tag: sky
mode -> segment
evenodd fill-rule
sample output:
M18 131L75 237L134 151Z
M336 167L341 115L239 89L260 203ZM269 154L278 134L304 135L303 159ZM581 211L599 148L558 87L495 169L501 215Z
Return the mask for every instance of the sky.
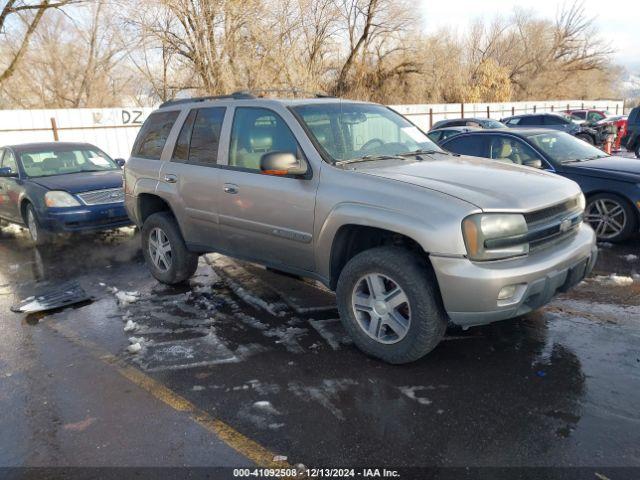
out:
M563 5L571 5L573 1L553 0L449 0L445 1L431 0L418 0L421 2L426 32L433 32L445 27L452 27L462 32L469 23L477 18L491 19L497 14L508 16L516 6L532 11L541 18L555 18L557 11L562 9ZM633 73L640 72L640 0L618 0L614 1L584 0L586 15L593 18L602 36L616 51L613 61L626 67Z

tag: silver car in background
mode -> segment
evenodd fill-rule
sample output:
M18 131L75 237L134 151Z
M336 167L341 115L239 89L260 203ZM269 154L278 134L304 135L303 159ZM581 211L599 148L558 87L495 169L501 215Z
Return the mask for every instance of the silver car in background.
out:
M240 93L223 97L180 100L165 103L144 122L125 170L125 199L130 217L142 230L143 251L152 274L161 282L175 284L192 276L200 254L214 251L320 281L335 291L341 320L357 346L368 354L392 363L416 361L439 344L449 320L466 327L517 317L545 304L557 293L575 285L591 271L597 255L593 230L582 221L584 198L575 182L538 170L445 153L404 117L381 105L330 98L268 99Z

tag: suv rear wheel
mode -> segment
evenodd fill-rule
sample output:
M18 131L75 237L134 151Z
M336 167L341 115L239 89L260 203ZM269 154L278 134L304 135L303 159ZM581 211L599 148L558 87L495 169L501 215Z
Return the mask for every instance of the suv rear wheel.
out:
M153 276L159 281L166 284L178 284L190 278L197 269L198 261L198 255L191 252L187 249L174 217L166 211L150 215L144 222L141 233L143 254Z
M342 322L356 345L366 353L390 363L399 364L415 361L430 352L441 341L448 321L441 302L434 273L420 256L400 247L377 247L358 254L347 263L340 275L336 291L339 311Z

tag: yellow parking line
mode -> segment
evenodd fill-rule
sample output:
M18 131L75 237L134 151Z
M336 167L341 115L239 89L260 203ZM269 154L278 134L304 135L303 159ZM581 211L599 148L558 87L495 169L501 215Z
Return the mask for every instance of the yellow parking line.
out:
M93 342L87 339L79 337L64 325L45 322L46 326L58 333L68 340L86 349L91 355L104 363L114 367L117 372L139 387L143 389L174 410L187 413L191 419L207 430L215 434L225 443L260 467L275 468L287 468L291 466L286 462L274 462L275 454L242 434L221 420L213 418L188 400L119 358L103 349Z

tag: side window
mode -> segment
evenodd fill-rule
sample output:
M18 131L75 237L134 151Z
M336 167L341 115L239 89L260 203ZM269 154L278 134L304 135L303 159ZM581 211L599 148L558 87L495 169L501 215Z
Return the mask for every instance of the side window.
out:
M586 119L586 112L582 111L578 111L580 112L573 112L571 115L573 118L581 120L582 118L582 120Z
M138 135L133 148L132 155L139 157L159 160L168 136L178 116L179 111L171 111L167 112L157 112L150 115L142 127Z
M183 125L175 145L172 161L181 162L186 163L189 158L189 147L194 121L198 110L191 110Z
M431 140L436 143L440 140L441 137L444 133L444 131L440 130L435 130L437 131L433 131L426 134L429 138Z
M241 107L236 108L232 127L229 152L229 166L259 171L261 156L270 152L289 152L300 157L297 142L294 135L281 117L276 113L268 109L258 108Z
M542 120L540 116L534 115L530 116L520 118L520 122L518 124L522 126L533 126L542 125Z
M512 137L496 136L491 138L489 145L489 158L506 161L521 165L527 165L536 160L540 160L540 158L532 148L522 141Z
M509 125L518 125L520 122L522 118L520 117L516 117L518 118L513 118L506 121L506 124Z
M590 122L597 122L605 118L604 116L597 112L589 112L587 119Z
M454 137L443 145L446 150L463 155L483 157L487 157L486 148L486 142L483 135L460 135Z
M548 116L544 116L544 125L564 125L569 123L569 121L559 116L553 115L546 115Z
M16 173L18 172L18 169L16 160L14 155L12 151L7 149L6 151L5 149L4 155L2 159L2 165L0 165L4 168L11 168L11 172Z
M206 108L198 109L193 125L189 150L189 163L210 165L217 163L218 149L220 140L220 136L226 108L222 107Z

